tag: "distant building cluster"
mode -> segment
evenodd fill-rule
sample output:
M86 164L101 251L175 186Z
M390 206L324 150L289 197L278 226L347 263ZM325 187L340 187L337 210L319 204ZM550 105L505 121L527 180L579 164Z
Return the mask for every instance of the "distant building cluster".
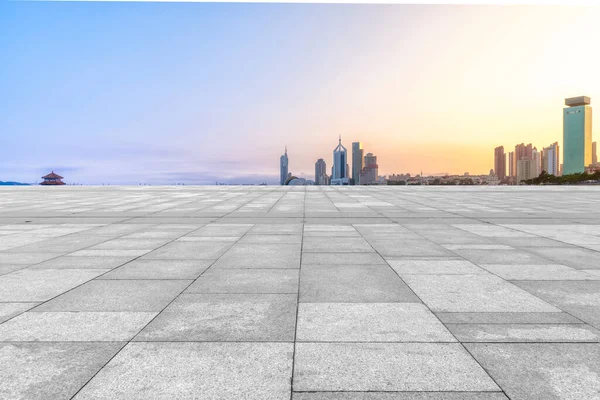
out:
M519 184L524 181L536 178L543 172L550 175L559 176L573 174L578 174L586 172L591 173L600 170L597 155L597 143L592 141L592 111L590 98L585 96L564 99L566 106L563 110L563 155L561 164L561 155L559 143L555 142L539 150L531 144L526 145L522 143L516 145L514 150L506 154L503 146L495 147L494 152L494 168L492 172L501 184Z
M362 185L385 184L386 180L378 175L378 171L377 156L371 153L364 154L362 143L358 142L352 143L352 169L348 163L348 153L346 147L342 145L341 137L340 135L338 144L333 151L333 162L330 175L327 174L327 166L325 160L320 157L315 164L315 177L314 181L294 176L289 170L289 161L287 153L287 146L284 154L280 158L280 185Z

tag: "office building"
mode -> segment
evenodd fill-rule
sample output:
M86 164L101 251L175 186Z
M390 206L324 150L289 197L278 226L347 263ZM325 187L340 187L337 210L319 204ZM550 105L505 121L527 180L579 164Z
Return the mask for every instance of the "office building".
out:
M378 170L377 157L371 153L368 153L364 158L364 166L360 174L360 184L364 185L377 183L378 174Z
M348 176L347 150L341 143L341 136L340 134L338 146L334 149L333 154L333 163L331 181L330 180L331 185L347 185L351 182Z
M326 162L321 158L320 157L315 164L315 184L318 185L327 185L328 183L328 178L329 178L326 172Z
M589 97L585 96L564 99L566 107L563 110L563 174L565 175L584 172L585 167L592 163L592 109L590 105L591 101Z
M597 146L597 142L592 142L592 164L597 164L598 162Z
M560 157L558 141L546 147L543 148L542 157L542 164L541 169L549 174L556 176L559 176L560 170Z
M521 181L531 179L536 177L539 175L535 175L536 170L534 160L530 158L523 158L517 161L517 183L518 185Z
M364 167L363 162L364 153L361 142L352 142L352 180L354 185L360 185L360 175L363 168Z
M504 151L504 146L500 146L495 148L494 153L494 171L499 180L502 181L506 176L506 155Z
M288 164L287 147L285 147L285 153L280 158L280 185L284 185L288 177Z
M542 157L541 153L536 150L538 149L534 147L532 150L532 154L533 168L532 172L534 175L534 177L538 177L541 173L541 168L542 162L541 157Z
M513 152L509 152L508 155L508 159L509 171L508 176L512 178L514 178L516 175L516 167L514 163L514 159L515 153Z

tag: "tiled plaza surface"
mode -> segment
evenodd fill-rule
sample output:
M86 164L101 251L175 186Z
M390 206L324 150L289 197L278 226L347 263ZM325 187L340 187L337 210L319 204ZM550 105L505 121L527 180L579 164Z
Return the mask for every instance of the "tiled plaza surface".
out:
M0 399L188 399L399 400L600 399L600 187L196 187L25 187L0 189Z

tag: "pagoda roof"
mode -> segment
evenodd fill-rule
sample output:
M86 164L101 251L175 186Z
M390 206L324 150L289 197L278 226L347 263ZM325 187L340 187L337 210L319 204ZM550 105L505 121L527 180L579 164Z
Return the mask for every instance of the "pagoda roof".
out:
M39 183L41 184L39 185L65 185L65 183L61 181L44 181Z
M42 179L63 179L63 177L57 174L52 171L49 175L48 173L47 175L42 177Z

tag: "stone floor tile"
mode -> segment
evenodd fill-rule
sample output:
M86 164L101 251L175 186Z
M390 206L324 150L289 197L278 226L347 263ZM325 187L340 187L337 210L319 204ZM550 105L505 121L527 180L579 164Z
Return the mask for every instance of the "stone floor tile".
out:
M15 400L19 399L26 400L56 400L69 399L120 350L123 344L114 342L106 343L76 343L54 342L50 343L28 342L4 343L0 342L0 398Z
M0 302L43 302L70 290L108 271L103 269L68 269L39 269L35 270L31 269L23 269L0 276Z
M98 279L166 279L164 280L176 279L193 280L199 277L214 261L210 260L174 260L152 259L137 259L111 271Z
M78 393L74 400L93 399L114 399L139 400L189 398L201 398L205 400L230 399L261 400L281 400L290 398L290 382L292 367L293 344L289 343L130 343Z
M600 388L600 344L593 343L571 344L546 343L540 344L533 343L522 344L513 343L497 344L470 343L465 345L469 351L486 370L511 399L517 400L528 399L599 399Z
M482 268L506 280L558 280L562 281L567 280L600 280L600 277L589 274L563 265L512 265L490 264L479 264Z
M501 392L294 392L291 400L508 400L508 398Z
M406 258L402 259L385 257L388 263L399 275L410 274L441 274L445 275L450 274L486 274L487 272L483 270L476 265L466 260L460 259L426 258Z
M109 270L120 266L134 259L136 257L116 257L112 256L102 257L86 256L80 257L76 257L68 255L60 257L31 266L29 269L109 269Z
M225 254L218 259L214 266L216 268L300 268L300 263L301 253L299 244L236 244L229 249Z
M186 260L193 259L203 259L214 260L220 257L233 244L230 242L220 242L198 241L190 242L176 241L144 255L143 259L165 259L169 260L180 259Z
M193 283L186 291L186 293L238 293L242 294L259 293L298 293L299 275L298 270L292 269L235 269L215 268L209 270Z
M159 312L181 293L191 282L190 280L95 280L78 287L37 307L35 311L92 311L153 312Z
M312 342L456 342L455 338L434 315L423 304L413 303L304 303L299 306L298 314L297 341Z
M294 376L294 391L499 391L498 387L480 366L463 348L460 344L426 343L296 343L296 350Z
M186 294L181 296L168 307L141 332L136 339L142 341L262 341L267 342L286 341L293 342L296 318L297 296L286 294Z
M446 324L446 326L456 337L460 342L535 342L539 343L546 342L600 342L600 331L586 324L577 324Z
M130 340L158 314L151 312L26 312L0 325L0 341L52 341L57 342L78 341L103 342L126 341Z
M25 302L19 303L0 303L0 324L38 305L40 303L32 302L29 303Z
M402 278L427 306L436 312L556 312L561 310L494 275L406 275Z
M300 274L300 302L322 303L329 302L338 303L342 302L363 303L372 302L376 303L395 302L421 302L410 289L394 272L388 265L349 265L345 266L339 265L307 265L302 267Z
M565 312L437 312L436 315L444 324L538 324L573 324L582 323L584 322Z

